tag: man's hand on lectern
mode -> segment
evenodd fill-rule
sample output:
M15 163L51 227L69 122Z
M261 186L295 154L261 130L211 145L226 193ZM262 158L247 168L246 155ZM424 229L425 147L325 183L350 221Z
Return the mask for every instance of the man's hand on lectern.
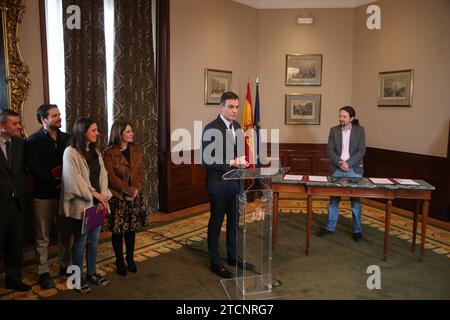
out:
M249 165L250 164L246 161L245 156L241 156L243 157L238 157L232 160L231 162L231 166L238 168L247 168Z

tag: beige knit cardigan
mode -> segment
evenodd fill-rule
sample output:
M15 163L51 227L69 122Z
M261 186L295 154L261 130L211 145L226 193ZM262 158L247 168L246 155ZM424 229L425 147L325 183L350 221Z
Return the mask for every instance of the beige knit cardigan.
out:
M68 217L80 220L83 218L84 209L93 206L93 197L92 193L95 191L90 182L90 171L87 163L85 157L78 152L78 150L70 146L65 149L63 157L63 166L61 190L60 213ZM100 172L100 193L111 198L112 194L108 188L108 177L100 151L98 152L99 156Z

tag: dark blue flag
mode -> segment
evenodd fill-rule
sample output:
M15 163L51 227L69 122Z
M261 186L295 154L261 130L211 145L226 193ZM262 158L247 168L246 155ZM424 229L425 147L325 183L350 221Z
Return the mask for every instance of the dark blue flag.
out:
M259 89L259 81L257 78L256 85L256 92L255 107L254 118L253 116L254 122L255 133L256 139L255 138L256 148L256 156L257 162L256 166L257 168L261 167L260 159L259 155L260 151L260 131L259 133L260 125L260 110Z

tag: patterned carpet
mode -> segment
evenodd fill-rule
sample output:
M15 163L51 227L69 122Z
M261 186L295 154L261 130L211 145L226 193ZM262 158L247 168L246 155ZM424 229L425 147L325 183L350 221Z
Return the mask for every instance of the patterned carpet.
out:
M148 231L137 233L136 242L135 261L140 262L183 247L180 243L189 244L196 241L203 241L207 235L207 226L210 212L205 212L197 215L164 225L152 228ZM25 293L14 292L3 288L3 276L1 276L0 289L0 300L36 300L42 297L47 297L55 295L60 291L68 290L66 286L66 280L58 277L54 278L56 289L44 290L37 284L38 278L35 265L31 265L23 269L24 282L32 285L32 291ZM425 248L450 258L450 232L433 226L428 226ZM362 200L363 215L362 222L366 227L375 228L384 232L384 212L383 207L369 200ZM390 235L407 241L412 242L412 220L399 214L398 210L394 208L391 220L391 228ZM105 275L115 271L115 258L109 239L103 239L99 247L97 269L98 273ZM306 215L306 200L281 199L280 204L280 214L290 213ZM314 200L313 205L314 214L326 215L328 200ZM351 209L349 201L342 201L340 210L341 216L347 219L351 219ZM51 274L57 275L59 268L57 258L52 258L50 262ZM420 235L416 242L420 244ZM161 233L167 237L156 235ZM419 221L418 232L421 226ZM246 221L251 222L250 217ZM166 238L173 238L175 241Z

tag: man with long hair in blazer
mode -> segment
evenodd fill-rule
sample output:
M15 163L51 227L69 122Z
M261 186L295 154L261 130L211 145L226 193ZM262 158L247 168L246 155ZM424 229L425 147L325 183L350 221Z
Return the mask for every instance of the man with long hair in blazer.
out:
M25 141L20 138L21 127L20 120L20 114L12 110L5 109L0 109L0 206L1 210L0 215L0 250L3 254L3 258L5 269L5 288L24 292L31 290L30 286L22 282L21 275L21 270L24 236L25 197L24 190L25 172L24 149Z
M245 159L243 143L237 143L244 140L240 124L236 121L239 109L239 98L234 92L224 92L220 100L220 114L204 128L202 139L202 165L207 169L206 186L210 200L210 217L208 227L208 249L212 271L223 278L232 278L233 274L221 263L219 251L219 237L225 214L227 215L227 229L226 236L228 265L242 267L243 262L237 257L236 248L236 233L239 215L237 196L239 192L239 180L223 180L222 176L227 172L237 168L248 168L248 163Z
M364 170L363 163L366 148L365 139L365 130L355 118L356 113L353 107L349 106L345 106L339 109L339 125L331 128L327 147L328 155L331 161L330 168L330 175L336 177L361 178ZM331 196L329 201L327 221L325 227L318 232L317 236L326 236L334 233L339 215L339 207L340 197ZM354 241L362 241L361 224L361 206L359 198L351 197L353 223L352 228Z

